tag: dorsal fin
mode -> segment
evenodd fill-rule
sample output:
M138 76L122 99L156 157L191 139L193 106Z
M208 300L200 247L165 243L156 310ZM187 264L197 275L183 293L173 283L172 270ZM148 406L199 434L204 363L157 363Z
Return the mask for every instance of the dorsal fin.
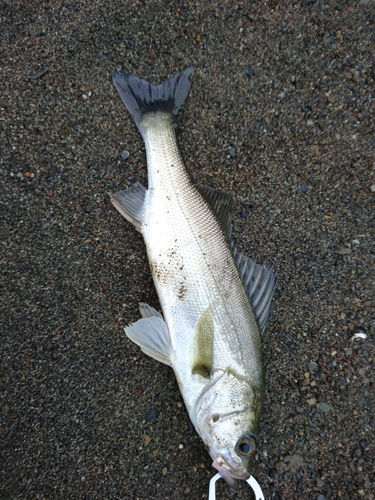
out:
M268 321L273 301L273 296L276 286L277 281L276 277L276 273L273 267L269 269L246 256L240 252L235 248L233 248L233 255L238 268L239 274L242 279L253 307L255 313L258 319L261 331L263 336Z
M216 216L219 221L223 231L227 238L229 243L231 237L232 225L232 215L234 204L234 199L232 194L210 188L198 187L199 191L203 197L207 202Z

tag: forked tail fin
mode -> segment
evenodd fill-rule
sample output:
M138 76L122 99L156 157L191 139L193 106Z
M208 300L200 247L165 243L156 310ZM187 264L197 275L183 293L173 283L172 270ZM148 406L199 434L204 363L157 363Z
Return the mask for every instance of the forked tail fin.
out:
M142 117L148 113L159 112L171 113L175 120L183 108L191 86L191 81L189 77L194 69L192 65L185 69L177 73L169 79L157 85L152 84L147 80L140 78L133 74L129 74L118 72L113 73L113 82L122 100L135 122L143 137Z

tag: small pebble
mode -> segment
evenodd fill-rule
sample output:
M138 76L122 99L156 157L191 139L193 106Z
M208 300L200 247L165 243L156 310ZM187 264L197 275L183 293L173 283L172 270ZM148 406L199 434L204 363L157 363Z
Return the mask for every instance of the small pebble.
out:
M294 454L293 455L289 455L284 458L284 463L287 464L287 468L293 472L298 471L296 470L302 466L303 466L304 461L301 455Z
M155 409L151 409L146 412L146 421L149 422L154 423L157 419L158 414L156 410Z
M233 147L231 147L229 151L229 155L233 158L235 158L236 152L235 148Z
M318 368L318 364L315 362L311 362L309 363L308 364L308 368L310 372L313 372L317 370Z
M252 66L247 65L245 66L244 67L244 71L251 79L254 75L254 72L252 68L250 67Z
M361 325L356 325L353 331L354 335L355 334L361 333L366 334L368 333L366 329Z
M308 120L307 121L307 126L310 127L314 125L314 121L310 119Z
M306 192L307 190L307 185L304 183L300 185L299 190L302 192Z
M325 402L320 402L318 406L320 410L324 413L327 413L332 409L331 405Z
M128 151L124 150L125 151L122 151L121 155L123 160L127 160L129 158L130 154Z
M351 253L351 249L349 248L340 248L342 249L338 250L338 253L342 255L346 255Z
M146 446L150 443L151 439L149 435L145 434L143 434L142 437L142 441L145 446Z

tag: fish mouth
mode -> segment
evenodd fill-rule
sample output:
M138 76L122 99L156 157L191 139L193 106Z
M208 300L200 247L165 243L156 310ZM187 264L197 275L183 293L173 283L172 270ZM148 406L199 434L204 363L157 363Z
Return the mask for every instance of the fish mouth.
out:
M230 485L234 485L236 480L247 480L250 476L250 474L246 472L242 473L235 470L233 466L227 461L229 460L220 455L216 457L216 458L212 464L213 467L216 468L223 477Z

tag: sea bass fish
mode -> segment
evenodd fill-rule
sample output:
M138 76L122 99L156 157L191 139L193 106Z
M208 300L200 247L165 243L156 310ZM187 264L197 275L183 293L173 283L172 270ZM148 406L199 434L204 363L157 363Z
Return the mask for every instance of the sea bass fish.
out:
M126 335L148 355L172 367L192 423L208 449L215 467L230 485L234 485L237 479L249 479L253 466L265 389L261 337L269 317L276 281L275 272L257 263L236 250L231 243L231 216L234 202L232 196L224 192L196 187L185 167L176 139L176 122L190 90L193 67L188 67L163 83L155 85L134 75L117 72L113 74L113 82L142 136L146 147L148 182L147 189L139 183L111 196L111 201L118 211L140 231L144 239L151 271L163 314L146 304L140 303L141 319L125 329Z

